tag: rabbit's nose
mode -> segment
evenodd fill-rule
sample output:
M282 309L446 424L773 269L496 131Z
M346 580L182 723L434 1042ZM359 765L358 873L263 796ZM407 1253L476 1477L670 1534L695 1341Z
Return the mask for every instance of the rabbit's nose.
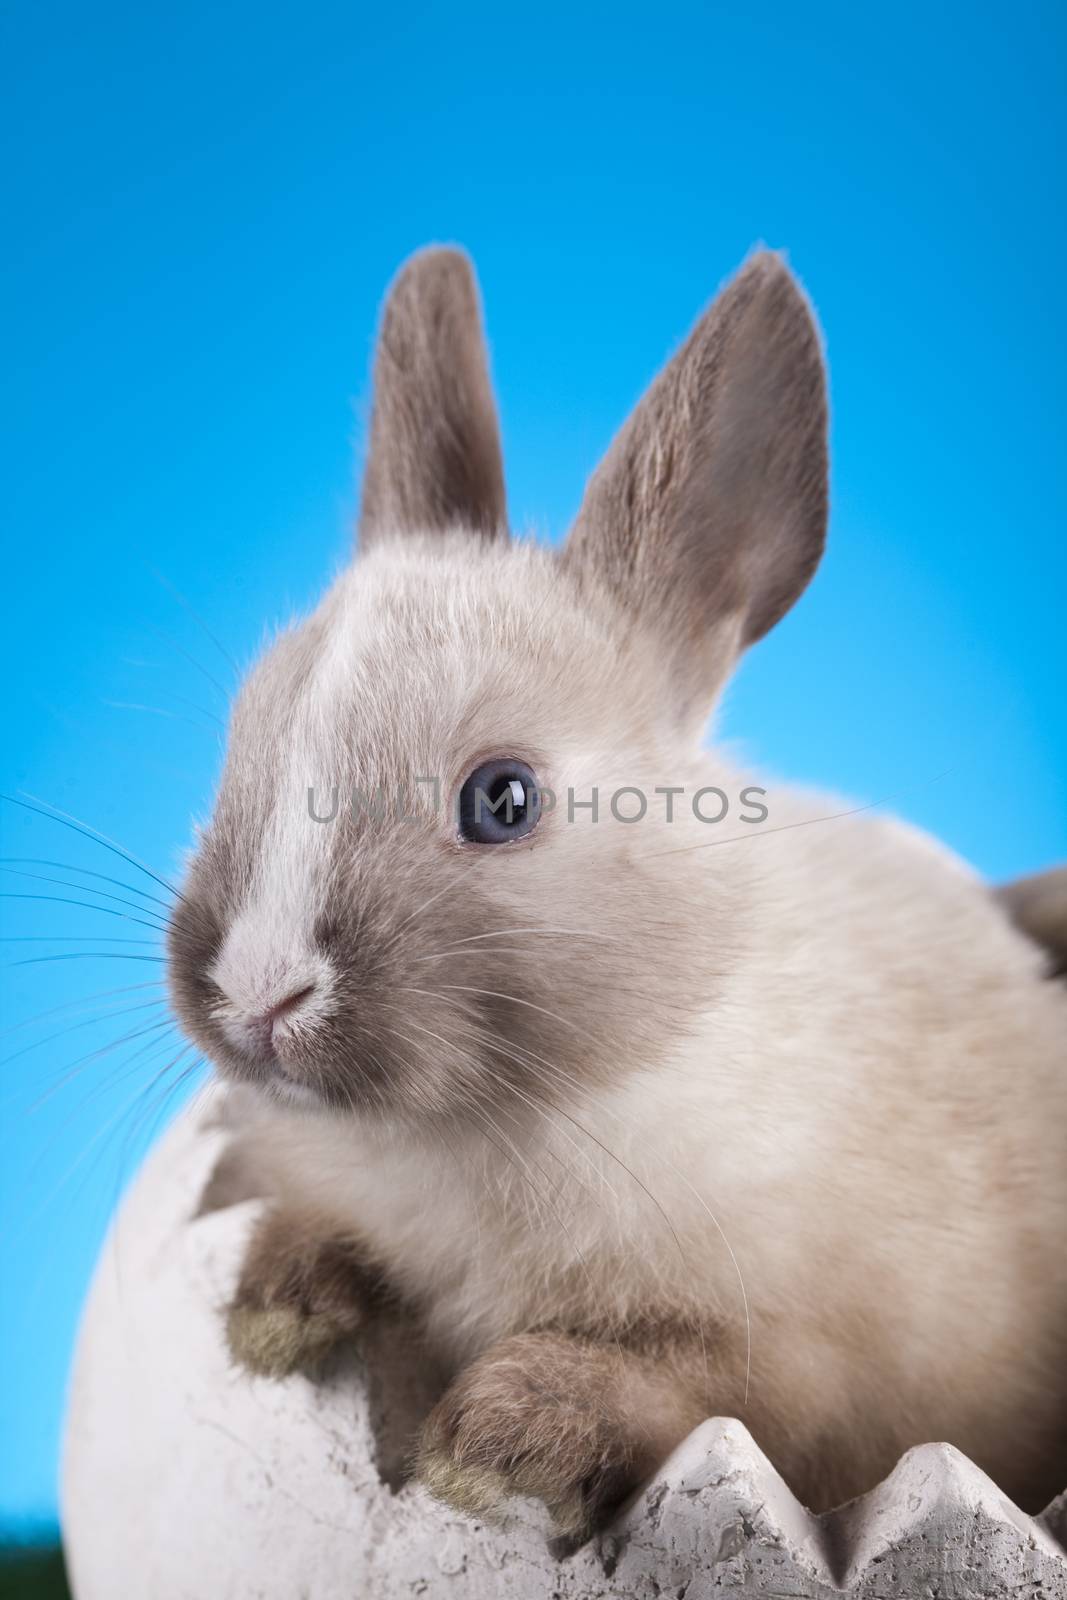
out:
M325 994L324 985L302 973L286 982L263 983L244 991L236 985L228 989L221 985L225 1003L221 1015L222 1025L231 1042L240 1049L269 1057L285 1055L287 1046L313 1030L324 1009Z
M270 1028L283 1016L291 1015L303 1007L304 1003L312 998L315 992L315 983L308 983L283 998L268 1008L262 1015L261 1021Z
M294 1020L315 995L315 983L308 983L289 994L250 1020L252 1026L263 1031L272 1042L277 1029L283 1031L285 1022Z
M285 1056L288 1047L307 1043L330 1012L335 979L329 959L297 937L288 935L284 942L272 943L262 918L248 915L234 924L209 975L221 993L222 1003L215 1012L231 1042L243 1052Z
M228 1031L237 1036L241 1043L251 1045L265 1051L272 1051L283 1045L294 1024L298 1022L302 1013L307 1014L316 991L315 983L307 983L261 1009L247 1009L237 1006Z

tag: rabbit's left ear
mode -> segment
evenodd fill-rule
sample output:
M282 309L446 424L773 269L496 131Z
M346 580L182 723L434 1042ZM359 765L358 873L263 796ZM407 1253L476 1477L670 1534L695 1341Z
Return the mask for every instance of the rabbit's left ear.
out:
M375 358L373 411L359 522L359 544L363 549L380 537L464 527L490 537L507 533L507 511L499 433L481 326L478 291L472 267L463 251L432 246L415 254L400 271L387 297Z
M581 582L608 589L637 623L652 631L672 665L681 707L704 710L737 651L762 636L795 601L813 574L823 548L827 517L827 404L820 341L806 300L780 256L765 251L754 256L714 301L620 432L591 481L562 558Z

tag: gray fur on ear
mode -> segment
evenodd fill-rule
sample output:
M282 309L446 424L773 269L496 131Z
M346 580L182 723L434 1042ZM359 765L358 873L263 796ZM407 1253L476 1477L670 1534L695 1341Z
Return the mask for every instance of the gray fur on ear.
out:
M1007 883L996 890L997 897L1005 907L1018 928L1045 949L1049 957L1050 977L1067 978L1067 865Z
M503 468L496 412L488 373L475 275L466 254L454 248L431 247L417 252L402 268L387 296L374 367L374 402L359 524L359 543L366 548L379 536L465 527L489 537L506 533L507 517Z
M651 623L679 654L693 695L708 695L709 649L722 656L721 624L727 624L738 648L757 640L786 612L811 578L823 549L828 508L827 405L820 341L807 301L782 259L772 252L759 252L718 296L620 431L589 485L563 561L581 577L607 586L626 608Z

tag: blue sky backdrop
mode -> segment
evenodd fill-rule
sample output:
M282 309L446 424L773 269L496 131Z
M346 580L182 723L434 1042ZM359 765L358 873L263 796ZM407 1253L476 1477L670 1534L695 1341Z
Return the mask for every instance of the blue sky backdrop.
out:
M3 789L45 797L169 875L213 788L232 667L251 658L267 626L311 602L348 551L372 337L382 289L404 255L427 240L460 240L475 256L483 285L516 523L559 538L616 426L710 295L758 240L785 249L816 303L828 344L833 393L833 520L827 561L797 610L746 660L725 707L724 729L772 772L825 783L867 802L886 798L996 878L1067 856L1067 662L1064 636L1062 6L1035 3L493 6L115 5L13 5L4 11L4 470ZM84 871L155 887L102 847L30 812L4 807L2 856L54 862L5 872L5 893L62 899L4 899L0 1190L0 1528L53 1517L61 1402L78 1309L110 1209L187 1058L155 1082L178 1048L161 1027L153 929L62 901L139 898Z

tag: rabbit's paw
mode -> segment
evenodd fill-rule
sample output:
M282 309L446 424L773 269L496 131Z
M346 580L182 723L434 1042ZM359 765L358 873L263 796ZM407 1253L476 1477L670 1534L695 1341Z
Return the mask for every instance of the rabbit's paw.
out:
M599 1346L551 1332L520 1334L499 1343L460 1374L434 1409L424 1427L417 1462L418 1475L433 1495L458 1509L484 1517L496 1517L509 1496L530 1496L544 1501L561 1535L584 1537L629 1488L639 1470L640 1446L620 1404L617 1365L611 1353Z
M336 1347L354 1338L366 1321L371 1302L380 1291L380 1281L363 1258L356 1241L321 1236L307 1221L271 1211L263 1218L252 1237L235 1293L226 1312L226 1339L233 1361L256 1375L279 1378L298 1370L313 1375Z

